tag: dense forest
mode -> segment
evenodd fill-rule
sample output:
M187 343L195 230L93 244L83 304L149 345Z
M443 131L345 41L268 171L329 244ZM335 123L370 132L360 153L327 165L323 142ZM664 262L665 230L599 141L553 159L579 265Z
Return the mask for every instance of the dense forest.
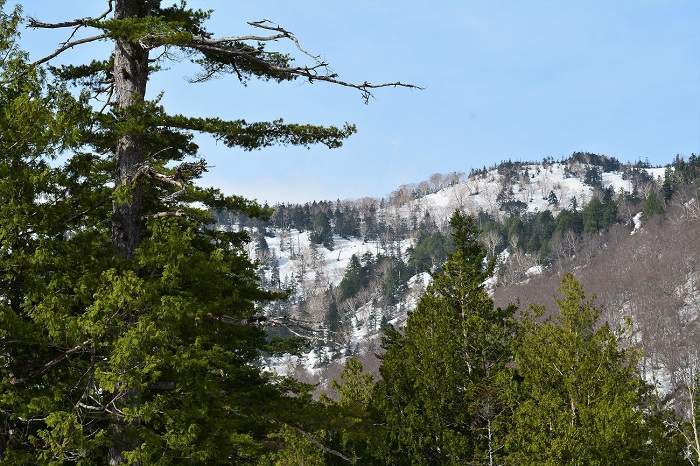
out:
M508 162L462 174L434 175L426 182L400 187L387 198L268 206L196 184L208 165L199 155L195 135L208 135L227 146L251 150L276 145L339 147L357 128L192 117L169 113L158 98L147 100L146 88L155 73L167 73L170 60L189 60L200 68L199 82L227 75L243 84L250 80L323 82L357 91L366 102L378 87L416 87L396 82L376 85L343 81L321 60L305 51L291 32L267 22L249 23L260 35L217 38L205 26L212 12L137 0L108 1L103 15L53 23L23 18L21 7L10 9L0 0L0 460L8 465L297 465L696 464L700 463L698 342L698 157L677 157L659 180L647 162L622 163L610 157L582 152L560 161ZM24 21L33 29L64 29L69 37L53 54L32 62L20 47L19 30ZM278 362L300 360L315 352L323 355L322 367L343 367L325 388L276 369ZM583 259L593 276L613 276L606 255L615 260L633 254L643 266L620 262L603 306L591 297L589 278L578 269ZM83 64L58 65L51 61L65 51L97 40L111 43L113 51ZM554 308L523 289L521 301L508 295L519 286L556 281ZM656 270L666 275L646 295L621 279ZM297 65L293 56L271 49L286 40L309 65ZM670 249L630 243L629 239L670 243ZM610 189L611 174L630 189ZM360 315L375 333L358 332Z

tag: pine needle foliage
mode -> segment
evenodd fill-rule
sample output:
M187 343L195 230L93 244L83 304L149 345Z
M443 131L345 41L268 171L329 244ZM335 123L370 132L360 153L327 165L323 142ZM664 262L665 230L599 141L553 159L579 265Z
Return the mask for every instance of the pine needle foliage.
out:
M509 442L511 464L538 465L659 465L684 464L679 439L671 428L672 413L662 407L653 389L637 372L638 356L634 349L626 349L621 346L619 333L615 333L607 323L600 323L600 310L594 306L593 300L586 300L582 286L570 273L563 278L559 291L563 297L554 299L561 312L552 319L542 319L543 307L534 307L524 314L522 340L516 351L517 371L521 380L521 397L514 411L514 427Z

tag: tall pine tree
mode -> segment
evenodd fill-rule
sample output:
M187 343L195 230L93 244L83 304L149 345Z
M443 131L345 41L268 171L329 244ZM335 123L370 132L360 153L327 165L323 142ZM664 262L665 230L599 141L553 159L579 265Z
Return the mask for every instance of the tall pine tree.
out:
M2 15L0 78L2 106L0 234L1 238L0 341L0 456L5 464L253 464L266 445L268 434L287 422L301 432L314 419L303 415L312 403L305 394L305 387L290 380L279 380L257 366L262 353L291 349L267 339L260 304L281 295L261 290L244 246L250 237L244 232L224 232L213 229L213 210L235 209L252 218L268 216L270 212L253 202L193 184L207 167L193 140L195 133L208 134L227 145L252 150L276 144L340 146L356 129L285 123L280 120L254 123L168 114L157 100L146 100L146 87L152 73L166 69L163 61L179 51L202 67L201 80L229 73L244 82L252 78L277 81L300 79L326 81L358 89L366 99L374 85L341 82L324 64L298 47L314 64L296 66L290 56L266 50L266 44L285 39L299 45L292 33L266 22L252 23L263 35L216 39L204 28L209 12L188 9L184 3L163 8L158 0L114 0L103 15L59 23L29 22L31 28L67 28L71 37L53 54L30 64L16 46L19 11ZM43 76L39 67L69 48L96 41L113 41L114 53L86 64L54 67L51 72L59 81L82 86L79 100ZM62 166L48 161L59 153L66 161ZM80 37L81 32L92 29L96 34Z

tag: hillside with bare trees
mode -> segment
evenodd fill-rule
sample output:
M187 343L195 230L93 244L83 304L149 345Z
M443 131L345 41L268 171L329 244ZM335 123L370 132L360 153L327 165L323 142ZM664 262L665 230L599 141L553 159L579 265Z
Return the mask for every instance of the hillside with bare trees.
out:
M698 346L700 215L697 157L678 158L667 167L651 167L643 162L623 164L613 158L587 153L576 153L562 161L547 158L538 163L508 161L488 169L472 170L470 174L434 175L422 183L402 186L382 200L372 198L277 205L271 220L265 223L229 212L219 212L220 228L245 228L253 238L247 251L260 262L259 277L265 288L288 291L288 299L268 306L269 318L284 315L293 317L297 333L309 341L307 356L269 362L279 371L326 386L350 355L360 357L368 368L377 367L375 352L379 351L383 329L390 325L400 329L430 281L430 271L438 271L451 247L445 219L456 209L473 215L482 231L481 237L489 258L497 257L496 274L490 283L497 306L517 301L522 310L535 303L549 306L563 275L572 271L605 310L604 318L614 326L629 325L628 344L640 349L647 379L656 379L663 392L673 392L694 370L694 348Z

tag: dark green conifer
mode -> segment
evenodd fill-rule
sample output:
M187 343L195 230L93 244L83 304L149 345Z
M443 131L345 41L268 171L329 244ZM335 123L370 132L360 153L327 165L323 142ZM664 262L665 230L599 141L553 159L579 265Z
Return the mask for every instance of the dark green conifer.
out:
M505 428L508 418L503 396L508 378L506 365L510 360L509 340L515 333L514 306L495 309L484 284L493 272L495 260L486 261L486 249L479 241L479 231L473 219L456 212L450 220L455 251L450 254L442 272L436 274L417 307L410 315L403 333L393 329L387 330L383 346L386 350L380 371L382 377L373 396L373 406L383 427L384 444L379 453L387 464L434 465L479 464L497 459L503 452Z
M269 441L267 435L286 422L299 432L314 422L306 414L312 404L302 384L276 377L259 369L260 355L294 348L268 339L260 304L283 295L262 290L245 248L247 233L215 231L213 211L238 211L243 218L266 218L271 212L254 202L193 184L208 168L193 140L196 133L208 134L227 146L252 150L278 144L339 146L356 128L266 122L228 121L169 114L157 99L148 101L146 87L153 73L166 70L164 61L174 56L187 57L202 67L199 81L230 73L244 83L249 79L325 81L357 89L366 100L375 85L344 83L320 61L299 50L313 65L296 65L291 56L267 50L266 45L281 40L297 41L291 33L268 22L251 23L262 33L251 43L244 38L217 40L204 26L211 13L187 8L184 2L164 8L159 0L113 0L105 14L58 23L29 20L30 28L65 29L69 37L56 53L30 64L16 46L20 12L2 13L0 35L0 308L0 456L3 464L253 464ZM114 52L91 62L50 68L58 84L44 78L40 67L70 48L97 41L112 41ZM72 98L62 83L80 86L80 99ZM67 160L63 165L47 163L59 154Z
M521 394L514 413L515 425L509 440L509 464L536 465L618 465L622 464L657 465L680 464L682 457L678 439L670 430L666 420L672 418L671 413L661 408L651 387L637 373L637 358L634 350L621 348L619 339L607 324L599 325L600 312L590 300L586 302L582 286L568 273L560 286L561 298L555 300L561 312L553 319L542 320L543 308L535 307L524 316L523 338L516 350L516 369L519 377Z

